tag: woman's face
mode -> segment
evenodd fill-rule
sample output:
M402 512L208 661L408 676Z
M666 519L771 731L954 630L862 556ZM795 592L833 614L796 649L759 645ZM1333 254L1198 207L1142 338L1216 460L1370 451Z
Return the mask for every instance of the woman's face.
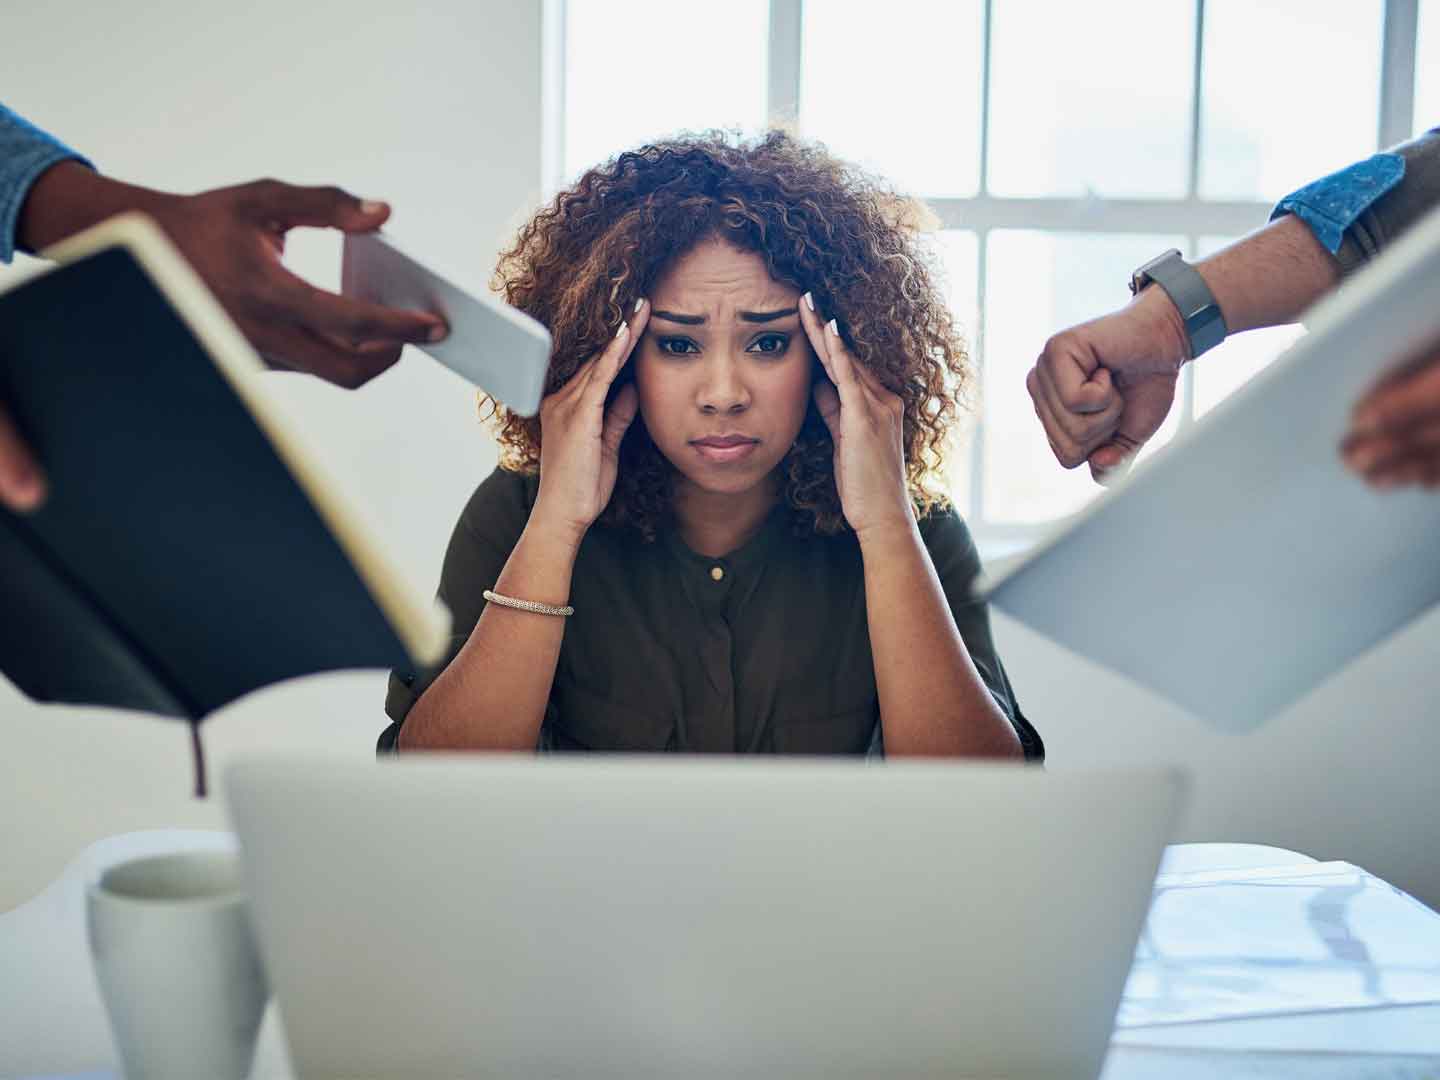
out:
M690 484L710 493L738 494L763 483L787 453L799 432L809 403L813 354L798 319L800 292L771 278L761 257L718 240L705 241L677 260L653 289L648 330L633 355L640 413L656 446Z

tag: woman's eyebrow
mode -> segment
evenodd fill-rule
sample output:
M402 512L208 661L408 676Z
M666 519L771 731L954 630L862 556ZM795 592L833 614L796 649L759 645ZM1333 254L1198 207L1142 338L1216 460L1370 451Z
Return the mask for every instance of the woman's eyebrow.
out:
M768 312L756 312L742 311L738 313L738 318L742 321L750 323L765 323L798 314L798 308L789 308ZM682 314L656 308L652 313L652 318L687 325L702 325L707 322L707 316Z
M700 325L706 322L706 317L702 315L693 315L673 313L665 310L655 309L652 313L652 318L687 325Z
M750 312L744 311L737 313L742 321L753 323L766 323L789 316L798 315L798 308L790 308L767 312Z

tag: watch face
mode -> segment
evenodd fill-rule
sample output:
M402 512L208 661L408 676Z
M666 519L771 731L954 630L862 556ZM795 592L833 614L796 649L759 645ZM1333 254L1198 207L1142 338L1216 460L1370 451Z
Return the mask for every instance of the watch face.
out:
M1153 281L1151 274L1152 269L1173 258L1180 259L1181 254L1178 248L1171 248L1152 258L1132 273L1130 287L1132 294L1136 294Z

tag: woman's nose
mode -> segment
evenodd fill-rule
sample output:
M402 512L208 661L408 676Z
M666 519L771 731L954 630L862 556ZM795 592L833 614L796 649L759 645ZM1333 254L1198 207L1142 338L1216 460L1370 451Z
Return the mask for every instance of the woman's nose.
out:
M749 405L750 397L734 361L727 358L712 361L706 365L704 375L698 390L697 401L702 412L709 414L730 413L742 411Z

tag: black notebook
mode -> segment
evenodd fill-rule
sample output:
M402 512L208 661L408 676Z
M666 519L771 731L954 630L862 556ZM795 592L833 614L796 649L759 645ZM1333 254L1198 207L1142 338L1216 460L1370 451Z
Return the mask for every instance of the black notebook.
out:
M406 589L386 555L364 531L299 440L266 405L261 360L157 226L136 214L106 222L50 251L60 265L0 295L0 398L50 478L44 507L29 516L0 511L0 671L37 701L114 706L198 721L244 694L280 680L331 669L425 666L438 661L448 640L449 616L431 600Z

